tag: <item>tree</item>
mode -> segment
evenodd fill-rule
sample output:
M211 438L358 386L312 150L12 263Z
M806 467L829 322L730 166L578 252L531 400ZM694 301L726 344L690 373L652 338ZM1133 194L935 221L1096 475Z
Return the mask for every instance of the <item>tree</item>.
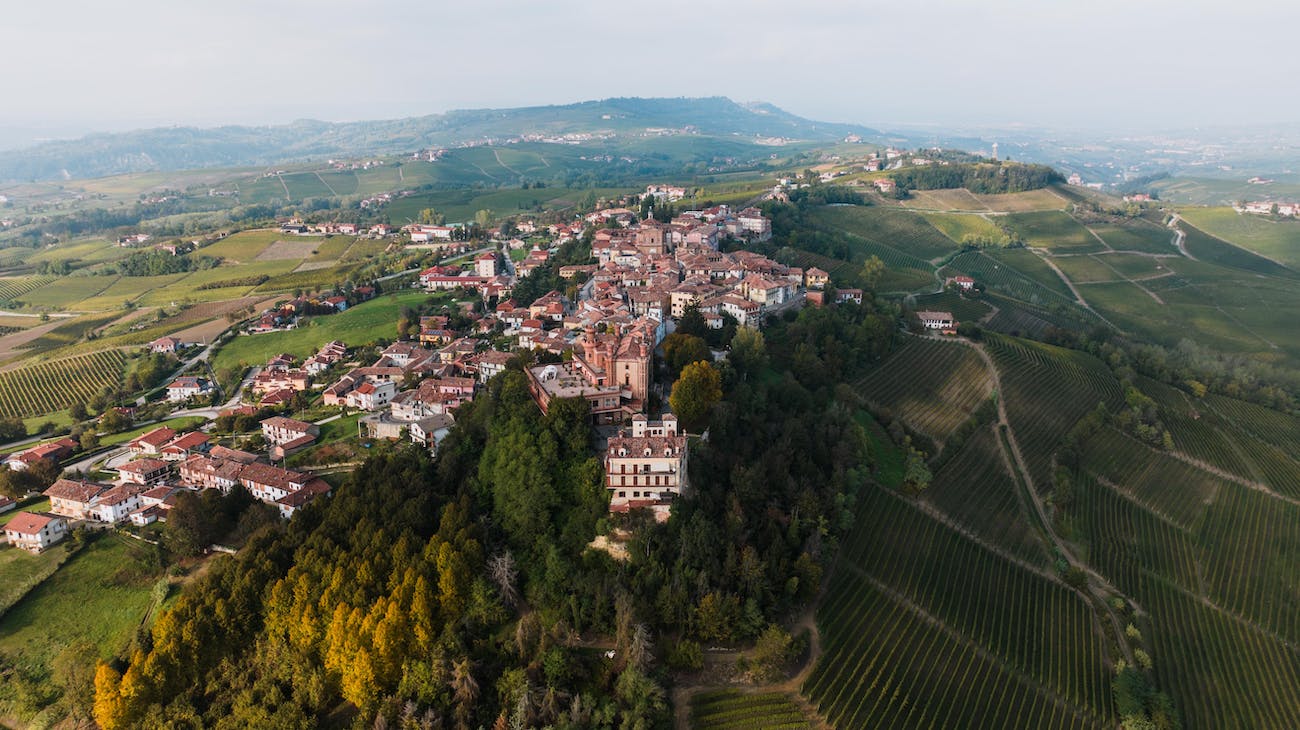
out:
M699 337L704 337L708 334L708 330L706 322L697 304L693 303L686 307L679 321L675 332L686 335L691 335Z
M872 255L865 260L860 275L865 288L874 291L881 277L886 269L885 263L876 255Z
M721 377L719 371L710 363L703 360L686 365L672 388L669 400L673 413L677 415L685 430L698 432L706 428L711 409L722 398Z
M762 682L773 681L779 677L786 664L793 658L794 642L790 634L773 623L765 629L756 642L752 656L755 678Z
M712 362L712 354L707 344L701 337L675 332L665 338L662 344L664 351L665 361L674 377L689 363L700 361Z
M491 222L493 217L493 212L489 209L481 209L475 212L475 221L480 228L487 228Z
M27 432L24 421L20 418L16 416L0 418L0 442L7 442L21 439L27 436Z
M906 461L904 485L907 490L914 493L922 491L928 487L932 478L931 472L926 461L924 453L909 445Z
M767 363L765 340L762 332L751 328L739 328L732 339L730 352L728 358L735 369L744 376L760 371Z
M77 399L69 406L69 415L73 422L80 422L86 420L89 415L87 411L86 404L83 400Z
M100 446L100 440L98 435L93 429L87 429L81 435L79 441L80 447L83 452L93 451Z
M471 664L469 658L463 658L454 662L451 683L451 687L456 705L455 712L458 727L465 728L469 727L469 720L479 693L479 686L472 674Z

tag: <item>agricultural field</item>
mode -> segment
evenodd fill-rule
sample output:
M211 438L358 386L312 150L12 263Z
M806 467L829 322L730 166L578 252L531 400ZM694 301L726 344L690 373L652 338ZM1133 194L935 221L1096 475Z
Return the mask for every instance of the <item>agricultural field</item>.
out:
M974 194L975 198L989 210L1012 213L1061 210L1065 207L1068 201L1053 188L1044 188L1017 193L995 194Z
M813 727L800 708L786 695L778 693L748 694L737 690L716 690L696 694L691 701L691 726L697 730L799 730Z
M1174 233L1169 228L1138 218L1122 222L1095 224L1089 224L1088 228L1101 237L1109 247L1116 250L1158 254L1173 254L1178 252L1173 243Z
M1104 250L1104 245L1081 224L1068 214L1059 210L1009 214L1002 219L1007 226L1019 234L1029 246L1044 248L1053 253L1086 253Z
M1297 273L1275 262L1208 234L1195 227L1184 222L1178 225L1186 234L1184 245L1189 254L1200 261L1261 274L1290 277L1295 277Z
M231 263L249 262L255 259L273 242L284 239L287 235L276 229L257 229L234 233L216 242L199 249L200 254L222 258Z
M1240 214L1230 207L1198 208L1180 209L1179 215L1197 228L1211 235L1291 267L1300 269L1300 222L1250 214Z
M841 231L873 243L883 245L924 261L940 257L953 252L957 247L951 239L921 216L910 212L885 207L843 205L819 207L810 217L817 225Z
M0 301L7 302L17 300L24 294L54 281L58 277L46 275L33 276L11 277L0 278Z
M1064 281L1040 255L1026 248L995 248L987 250L985 254L1000 264L1008 267L1027 278L1068 299L1073 299L1073 295Z
M32 587L54 573L68 557L68 551L65 545L56 546L37 555L33 555L23 550L6 546L0 548L0 617ZM31 511L24 509L9 512L0 517L0 527L22 511ZM48 499L44 504L48 509Z
M962 295L949 289L937 294L920 295L914 298L915 303L914 310L946 311L952 313L959 323L977 322L992 311L990 306L980 299Z
M1080 477L1069 512L1092 566L1144 608L1143 633L1151 648L1158 682L1173 696L1186 728L1229 726L1283 727L1300 712L1300 654L1294 646L1300 630L1295 554L1300 548L1300 506L1219 478L1165 456L1117 432L1103 431L1087 443L1082 464L1089 473Z
M338 258L342 262L359 261L375 257L383 253L389 245L389 241L383 240L358 239Z
M938 441L942 441L973 415L974 410L992 393L992 380L983 361L973 349L962 344L927 338L910 338L875 370L855 384L855 388L878 414L886 411L901 419L912 428Z
M977 430L937 472L931 484L923 493L922 499L987 542L1018 559L1044 568L1048 567L1048 553L1044 541L1027 518L1024 505L1016 485L1008 471L995 431L990 426Z
M1113 408L1120 402L1122 395L1119 383L1104 363L1088 354L1040 343L997 335L986 337L986 347L998 368L1008 418L1037 489L1041 492L1050 486L1052 455L1063 438L1081 418L1102 402Z
M351 263L317 269L290 272L277 275L254 289L256 293L282 292L296 289L315 290L332 287L347 280L361 265L357 263Z
M911 191L909 198L898 203L904 207L932 211L987 212L991 209L977 197L964 188L957 189L923 190Z
M102 350L91 353L31 364L0 373L0 416L33 416L66 409L74 400L87 400L106 386L120 384L126 357L120 350Z
M122 309L127 302L136 300L155 290L175 284L189 275L185 273L154 276L130 277L123 276L93 296L75 303L76 308L89 311L99 311L113 309Z
M95 296L109 287L120 278L116 274L107 276L65 276L26 293L19 298L18 302L26 306L53 309L67 309L88 298Z
M1002 263L992 257L981 252L966 252L954 258L940 273L945 277L960 273L969 275L990 292L998 293L1039 306L1050 305L1073 305L1073 298L1028 277L1013 267ZM1065 286L1057 275L1057 286Z
M348 236L328 236L318 242L309 260L313 262L330 261L336 261L358 240Z
M396 337L396 322L401 306L415 306L429 299L432 295L422 291L410 290L395 294L384 294L373 300L359 304L339 314L312 317L306 324L295 330L254 335L239 335L223 345L213 356L212 365L215 370L261 364L274 354L286 352L302 357L310 355L327 342L338 339L354 343L363 343L383 338L392 339Z
M1074 284L1086 284L1098 282L1111 282L1125 278L1103 263L1100 253L1091 255L1082 255L1060 256L1053 257L1053 261Z
M960 244L966 236L976 236L994 239L1000 238L1004 233L1002 229L986 216L973 214L927 212L921 214L933 226L953 241Z
M1105 649L1090 605L1083 597L1051 578L1006 559L881 488L871 488L863 495L858 522L841 549L840 569L834 573L817 616L824 652L802 689L831 725L841 728L953 727L1110 727L1115 724Z

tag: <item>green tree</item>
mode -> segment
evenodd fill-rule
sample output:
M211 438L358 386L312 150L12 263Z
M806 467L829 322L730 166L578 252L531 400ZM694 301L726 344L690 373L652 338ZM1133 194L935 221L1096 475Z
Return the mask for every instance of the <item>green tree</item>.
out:
M700 337L705 337L708 333L707 324L697 304L693 303L686 307L677 325L675 333Z
M674 377L689 363L701 361L712 362L712 354L705 340L697 336L675 332L664 339L662 345L664 352L665 361Z
M16 416L0 418L0 443L21 439L27 436L27 432L25 424L23 420Z
M744 376L757 373L763 369L767 362L765 339L763 333L755 329L746 327L737 329L735 335L732 339L728 359L736 370Z
M700 432L707 426L709 415L714 405L722 399L721 378L719 371L710 363L703 360L685 365L672 388L669 400L673 413L677 415L685 430Z
M922 491L928 487L932 478L932 474L925 457L924 453L909 445L907 454L904 481L905 488L914 493Z
M865 288L874 291L886 269L885 263L876 255L872 255L865 260L862 267L860 275Z
M493 212L489 209L481 209L475 212L475 221L480 228L487 228L490 224L493 218Z
M69 408L69 417L75 422L80 422L85 420L89 417L85 401L78 399L73 402Z

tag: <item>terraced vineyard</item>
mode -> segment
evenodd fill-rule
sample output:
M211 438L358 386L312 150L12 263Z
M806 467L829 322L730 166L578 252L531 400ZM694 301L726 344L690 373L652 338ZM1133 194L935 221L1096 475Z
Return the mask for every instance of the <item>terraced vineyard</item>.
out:
M1171 694L1182 715L1184 727L1291 727L1300 710L1300 575L1295 568L1300 549L1300 506L1192 468L1115 432L1103 430L1086 445L1074 501L1068 509L1092 566L1142 607L1145 615L1143 634L1152 651L1158 684Z
M46 275L39 275L35 276L28 276L8 278L0 278L0 301L11 301L29 292L54 281L58 277Z
M978 299L965 297L953 291L945 291L938 294L923 295L916 297L914 309L918 311L925 310L947 311L953 314L958 322L977 322L991 311L989 305Z
M85 400L98 393L106 386L120 384L126 356L119 350L102 350L87 354L33 364L0 373L0 416L33 416L66 409L74 400Z
M864 495L858 523L846 543L818 616L824 653L802 689L831 724L838 728L955 727L1109 727L1115 725L1104 648L1090 605L1079 595L1050 578L1027 569L965 537L895 495L875 487Z
M1037 488L1042 491L1049 487L1052 455L1064 437L1082 417L1103 401L1113 408L1120 402L1122 395L1118 382L1103 362L1087 354L1039 343L997 335L987 338L987 347L999 370L1008 419Z
M699 693L692 698L691 705L692 727L698 730L794 730L812 727L810 722L788 696L778 693L749 694L734 690L719 690Z
M974 350L961 344L932 339L911 338L877 369L856 384L859 391L875 410L887 409L917 431L938 440L943 440L968 419L981 402L991 394L991 380L983 361Z

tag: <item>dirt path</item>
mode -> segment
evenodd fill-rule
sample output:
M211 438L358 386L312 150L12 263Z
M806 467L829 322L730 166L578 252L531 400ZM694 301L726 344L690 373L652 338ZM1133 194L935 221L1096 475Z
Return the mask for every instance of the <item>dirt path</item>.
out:
M1039 255L1040 259L1050 267L1067 286L1075 298L1078 304L1114 330L1122 334L1124 330L1108 320L1091 306L1082 295L1075 285L1055 263L1051 260L1051 256L1043 253L1037 249L1030 249Z
M498 164L503 168L518 176L523 177L523 174L506 164L501 158L498 150L493 149L494 156Z
M1200 261L1196 257L1189 253L1185 245L1186 234L1177 226L1182 220L1178 213L1172 213L1168 226L1174 233L1174 237L1173 244L1183 256L1193 261Z
M330 190L331 194L336 197L340 197L338 193L323 179L319 172L314 172L314 174L318 179L326 188Z
M281 182L282 187L286 193L286 197L291 200L292 196L286 184L281 175L277 173L276 176L278 181Z
M28 329L6 335L0 337L0 360L6 359L24 354L22 350L23 346L58 327L65 322L52 319L51 321ZM22 363L17 363L5 367L7 368Z

